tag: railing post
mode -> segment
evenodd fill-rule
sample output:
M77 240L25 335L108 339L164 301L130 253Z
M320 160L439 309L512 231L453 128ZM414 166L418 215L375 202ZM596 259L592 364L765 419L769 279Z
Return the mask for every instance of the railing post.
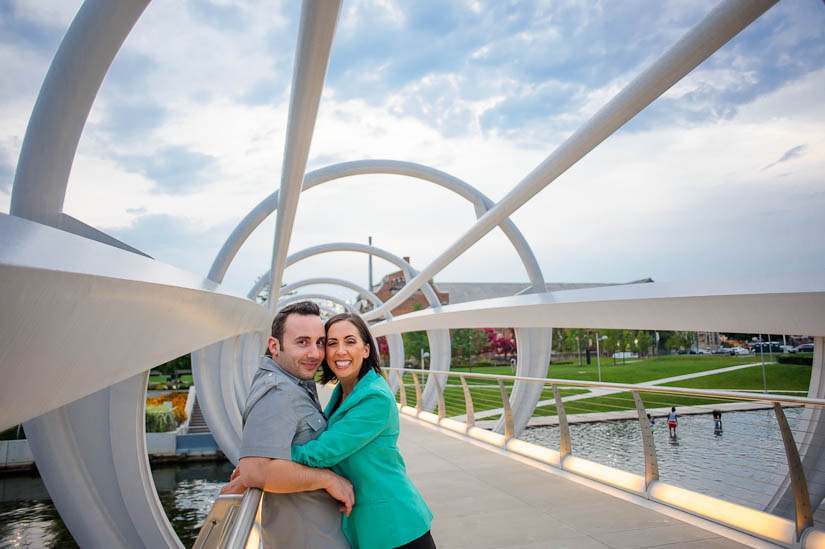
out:
M652 483L659 480L658 461L654 441L643 402L638 391L631 391L636 407L641 430L645 465L645 489L647 490Z
M795 506L796 542L800 542L804 531L808 528L813 526L812 510L807 483L804 471L795 441L780 403L774 401L773 406L784 445L789 469L789 475L793 492Z
M464 394L465 401L466 421L465 420L467 429L473 426L475 422L474 415L474 408L471 393L467 384L464 376L460 376L461 381Z
M515 437L514 428L514 421L509 399L506 389L502 380L497 379L500 390L504 412L505 424L505 441Z
M445 417L446 406L441 386L437 375L430 374L433 376L433 381L435 384L438 400L438 417L439 421Z
M420 383L416 372L410 372L412 376L415 385L416 401L416 409L417 413L420 413L422 408L422 400Z
M407 400L406 391L403 379L404 371L398 373L399 388L400 396L400 402L403 408L407 406Z
M556 385L552 385L559 426L560 442L560 460L563 460L565 456L571 454L571 442L568 422L563 402L561 399L560 392Z

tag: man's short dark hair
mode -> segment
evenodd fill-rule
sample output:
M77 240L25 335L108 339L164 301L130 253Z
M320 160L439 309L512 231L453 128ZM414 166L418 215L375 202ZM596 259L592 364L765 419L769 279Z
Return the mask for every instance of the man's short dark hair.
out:
M283 335L287 318L289 315L294 314L320 317L320 308L316 303L309 301L301 301L287 306L278 311L272 322L271 331L271 337L278 340L280 348L283 348ZM267 347L266 355L271 357L271 353Z

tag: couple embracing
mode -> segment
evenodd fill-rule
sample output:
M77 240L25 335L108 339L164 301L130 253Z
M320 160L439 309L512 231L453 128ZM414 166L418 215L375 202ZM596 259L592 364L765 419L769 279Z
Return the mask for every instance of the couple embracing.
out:
M310 548L435 548L430 531L432 514L406 473L404 462L398 449L399 415L393 395L381 374L377 348L366 324L359 316L348 313L337 314L323 324L317 304L306 301L291 305L276 313L266 353L253 380L243 416L244 425L239 464L221 494L242 493L250 486L264 490L262 509L263 547ZM319 364L322 368L321 383L337 382L325 410L321 408L314 381Z

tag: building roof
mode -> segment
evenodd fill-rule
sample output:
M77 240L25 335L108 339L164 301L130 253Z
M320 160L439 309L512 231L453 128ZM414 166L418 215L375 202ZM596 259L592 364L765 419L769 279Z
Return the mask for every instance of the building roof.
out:
M445 292L449 294L449 303L453 304L493 298L512 296L528 288L530 284L526 282L509 283L463 282L436 282L435 286L439 292ZM546 283L547 292L629 284L649 283L654 282L650 277L634 281L622 283Z

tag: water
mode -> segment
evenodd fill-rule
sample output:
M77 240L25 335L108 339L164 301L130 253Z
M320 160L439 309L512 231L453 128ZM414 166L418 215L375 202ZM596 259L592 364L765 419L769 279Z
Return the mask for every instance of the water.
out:
M756 509L763 509L788 471L784 447L779 433L775 416L772 409L742 412L725 412L722 417L724 431L714 434L714 425L710 414L679 417L677 438L671 439L665 418L657 418L653 431L660 475L662 481ZM644 476L644 461L639 420L627 420L570 425L572 454L577 456ZM519 438L552 448L559 448L559 430L556 426L527 429ZM785 411L791 429L795 430L800 420L803 408L790 408ZM794 436L798 442L803 434L795 431Z
M42 481L37 475L25 474L0 478L0 547L32 547L73 548L77 545L63 523L50 499ZM168 518L183 544L189 548L193 545L198 533L196 526L205 518L222 485L228 480L233 468L230 463L225 461L153 466L152 471L158 495Z

